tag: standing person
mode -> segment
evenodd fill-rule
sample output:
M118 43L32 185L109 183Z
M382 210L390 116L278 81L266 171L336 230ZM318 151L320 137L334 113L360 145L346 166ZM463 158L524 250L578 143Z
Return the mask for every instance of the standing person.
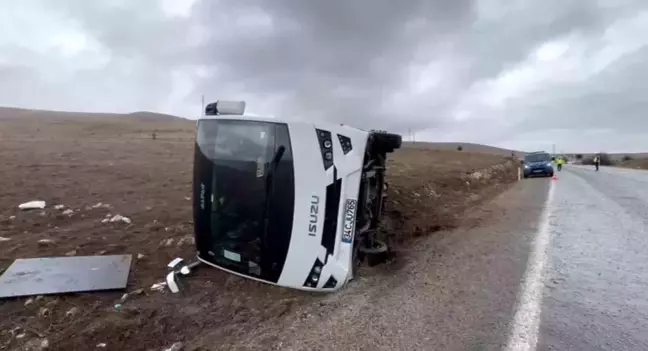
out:
M599 171L600 163L600 155L597 154L596 156L595 154L594 161L596 171Z
M558 157L556 161L557 166L557 170L561 172L562 166L564 163L564 158L562 157Z

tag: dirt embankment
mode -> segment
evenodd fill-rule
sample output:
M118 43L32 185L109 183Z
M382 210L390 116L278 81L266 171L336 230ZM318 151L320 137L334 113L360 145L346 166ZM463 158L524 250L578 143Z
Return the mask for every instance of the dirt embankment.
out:
M634 159L621 161L616 164L616 166L624 168L648 170L648 158L636 158Z
M385 225L391 244L406 244L409 238L433 233L437 231L454 228L461 222L462 214L468 209L487 201L517 180L517 162L513 159L488 154L470 153L417 149L419 150L406 149L400 151L389 160L388 177L389 184L388 199L386 206L387 217Z
M191 134L193 122L181 127L147 122L130 125L120 120L115 126L103 119L100 125L57 123L55 128L44 128L42 124L16 124L15 129L3 131L12 137L0 139L0 160L3 164L0 180L0 237L8 239L0 242L0 270L18 258L71 255L132 254L134 258L126 291L75 294L0 300L0 350L23 349L30 345L38 348L46 339L50 350L87 350L99 345L102 350L156 350L183 341L187 349L228 349L228 345L239 344L247 335L303 316L294 315L299 305L320 303L320 296L270 286L236 277L214 269L203 269L185 283L182 294L152 291L149 286L162 280L167 271L166 264L174 257L192 258L191 176L192 142L186 136ZM392 242L403 249L410 237L456 226L464 210L490 198L516 179L515 166L500 156L451 151L407 148L393 155L389 162L390 199L387 205L387 232ZM43 210L20 212L17 204L34 199L45 200L49 206ZM105 217L117 214L128 217L133 222L104 222ZM161 131L155 141L144 138L154 129ZM66 214L52 207L59 203L73 211ZM125 301L120 301L124 292L131 293ZM271 334L266 343L273 345Z

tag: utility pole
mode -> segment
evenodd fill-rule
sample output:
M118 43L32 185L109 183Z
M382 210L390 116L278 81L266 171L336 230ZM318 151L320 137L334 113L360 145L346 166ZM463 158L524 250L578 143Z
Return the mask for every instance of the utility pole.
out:
M204 117L205 109L204 95L205 94L201 95L201 117Z

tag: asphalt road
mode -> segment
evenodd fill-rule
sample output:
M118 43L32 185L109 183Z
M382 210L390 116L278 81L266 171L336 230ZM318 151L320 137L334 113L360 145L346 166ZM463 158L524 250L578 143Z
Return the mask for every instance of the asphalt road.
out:
M603 168L597 173L590 167L567 166L558 176L559 180L554 182L553 200L549 204L549 243L547 251L547 269L543 275L544 287L540 305L541 315L539 326L538 350L648 350L648 172L613 168Z
M566 166L555 181L547 178L522 180L492 203L470 215L460 229L423 238L386 271L368 271L344 290L296 312L291 324L263 326L244 343L249 348L268 349L270 340L260 336L273 334L272 348L286 350L642 350L648 350L648 193L648 172L608 168L596 172L592 169Z

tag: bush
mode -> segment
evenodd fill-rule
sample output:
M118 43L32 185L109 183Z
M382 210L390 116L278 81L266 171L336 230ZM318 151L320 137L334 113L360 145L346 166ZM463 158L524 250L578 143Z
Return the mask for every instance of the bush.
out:
M609 166L614 165L614 163L608 153L599 153L600 157L600 165L605 166ZM583 160L583 164L588 165L592 165L594 164L593 159L594 159L594 155L590 157L587 157L589 158Z
M458 146L457 147L457 151L462 151L463 149L464 148L460 145Z
M629 156L630 155L626 155L621 159L626 162L629 161L633 160L633 157Z
M581 154L576 154L575 157L577 160L581 160L583 159L583 155Z

